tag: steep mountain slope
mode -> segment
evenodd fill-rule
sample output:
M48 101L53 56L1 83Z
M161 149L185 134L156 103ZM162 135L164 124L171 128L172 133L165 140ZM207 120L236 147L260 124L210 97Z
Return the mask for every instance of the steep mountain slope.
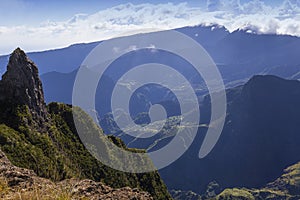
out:
M299 199L300 197L300 162L291 166L284 170L284 174L279 177L279 178L260 189L252 189L240 188L226 189L221 193L215 197L217 200L222 199L253 199L257 200L264 199L281 199L283 200L288 199L292 200L293 199Z
M300 162L297 163L291 166L284 170L284 174L282 175L277 179L273 182L269 183L266 187L267 188L275 190L283 191L289 194L294 195L298 195L299 199L300 197Z
M274 181L269 183L263 187L258 189L253 188L249 189L244 187L234 188L228 188L221 191L217 183L211 183L208 187L205 193L201 195L195 193L191 191L180 191L172 190L171 193L174 199L179 200L183 199L192 200L225 200L238 200L242 199L247 200L284 200L288 199L291 200L295 200L300 198L300 183L299 179L300 175L300 162L285 169L283 174L279 178Z
M138 188L132 189L128 187L118 189L114 189L99 182L95 182L90 180L78 180L74 179L66 180L56 183L44 178L39 177L31 170L17 167L11 164L11 163L0 149L0 198L4 200L15 199L45 199L49 200L66 199L81 199L85 198L94 199L104 199L125 200L129 199L144 200L149 200L153 199L149 193L141 191Z
M169 199L170 197L165 186L157 172L141 174L136 174L124 173L107 167L94 158L85 148L78 137L73 120L72 107L68 105L56 103L52 103L47 106L43 100L44 99L42 85L39 78L36 65L31 61L28 58L22 50L17 49L12 53L7 70L0 83L0 92L1 96L0 101L0 147L14 165L21 167L31 169L39 176L58 181L68 178L88 178L96 181L100 181L112 187L116 188L128 186L135 187L148 192L156 199ZM97 137L101 143L102 130L96 126L91 118L79 108L75 108L77 114L82 120L81 125L89 130L98 134ZM127 149L118 138L111 137L112 141L129 151L138 151L133 149ZM109 154L110 150L104 145L102 149Z
M283 169L299 161L300 159L300 129L299 125L300 107L300 81L285 80L274 76L255 76L245 85L227 91L228 105L228 111L224 128L221 137L212 152L204 159L197 158L199 149L206 131L205 127L200 128L199 132L190 149L179 159L175 163L160 171L164 180L170 188L185 190L192 190L200 193L204 193L208 184L213 181L217 182L221 188L238 187L259 188L274 180L281 175ZM202 119L202 123L208 123L210 114L209 111L210 107L209 98L206 98L205 102L201 109ZM180 177L173 175L180 174Z
M248 33L243 30L238 30L229 34L217 43L212 51L208 50L208 51L216 63L223 63L219 65L219 69L223 76L226 84L239 80L248 79L254 75L260 74L267 75L276 75L284 78L293 79L293 76L299 72L300 68L300 61L297 52L299 51L300 43L300 38L286 35L264 34L260 35Z
M73 87L77 71L78 70L75 70L69 73L51 72L41 75L41 79L43 83L45 94L45 98L47 102L61 102L69 104L73 103L72 102L72 95Z

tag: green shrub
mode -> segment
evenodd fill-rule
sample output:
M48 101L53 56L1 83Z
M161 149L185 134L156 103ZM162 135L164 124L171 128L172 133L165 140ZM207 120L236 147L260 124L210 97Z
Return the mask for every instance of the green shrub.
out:
M13 164L20 167L32 169L40 176L56 181L62 180L68 178L86 178L101 182L116 188L128 186L134 188L139 188L152 194L155 199L171 199L165 185L157 172L141 174L124 173L105 166L92 156L82 143L76 131L73 119L72 106L58 103L50 103L47 108L49 113L49 119L46 125L47 131L40 133L31 124L32 116L26 106L18 106L12 110L12 114L6 117L2 115L0 118L0 142L1 148L6 154ZM105 137L102 131L85 112L78 108L76 108L83 127L88 135L97 132L98 135L91 135L101 142L101 137ZM132 152L142 152L145 150L132 149L128 149L120 139L109 135L110 140L120 147ZM102 151L111 151L103 146Z

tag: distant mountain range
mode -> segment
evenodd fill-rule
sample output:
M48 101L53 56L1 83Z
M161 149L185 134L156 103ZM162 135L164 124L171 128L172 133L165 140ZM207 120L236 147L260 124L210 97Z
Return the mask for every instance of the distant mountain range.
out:
M283 78L292 79L300 79L300 60L298 54L300 51L300 38L291 36L279 35L261 35L248 33L242 30L238 30L231 33L223 27L216 26L205 26L185 27L176 30L181 32L192 38L204 47L214 60L218 67L227 88L237 86L246 82L254 75L260 74L263 75L275 75ZM66 48L41 52L29 53L29 57L34 60L37 65L40 66L39 71L43 83L45 88L45 98L46 102L56 101L60 102L71 103L71 97L73 85L77 70L84 59L93 48L97 46L100 42L85 44L77 44ZM0 72L4 72L8 60L8 56L0 56ZM203 90L198 95L205 95L207 91L202 81ZM147 54L144 58L139 55L138 59L142 61L147 61ZM168 60L165 54L156 59Z
M255 34L242 30L238 30L231 33L223 27L216 25L212 26L200 26L179 28L175 30L183 33L197 41L204 47L214 60L218 66L226 84L235 86L237 81L245 81L255 74L271 74L287 78L291 78L295 79L299 78L299 73L300 65L298 53L300 49L300 40L298 37L283 35L261 34L262 35ZM28 53L29 57L39 66L40 74L56 71L56 72L69 73L78 68L84 59L92 49L101 42L95 42L93 43L72 45L66 48L40 52ZM8 60L8 56L0 56L0 72L3 73Z
M300 107L300 82L295 80L286 80L273 76L254 76L244 85L227 90L228 108L225 125L220 138L214 149L206 158L198 159L198 152L207 128L203 125L199 130L198 134L192 145L185 154L171 165L159 171L169 188L185 190L192 190L203 194L210 182L216 181L221 188L238 187L259 188L274 180L282 174L282 170L300 160L300 129L299 125ZM210 110L210 99L206 98L202 106L202 123L209 124ZM174 174L180 174L180 176L174 176Z
M245 83L254 75L260 74L267 75L274 75L289 79L298 79L300 75L300 59L296 52L300 52L300 38L296 37L279 35L260 35L248 33L246 31L240 30L231 33L223 27L216 26L208 26L184 27L177 30L191 37L202 45L210 54L214 59L218 66L223 78L225 84L228 89ZM154 56L146 51L134 52L124 58L120 58L111 71L111 76L105 77L104 86L98 89L96 95L96 109L98 113L102 113L99 117L102 127L106 133L112 133L122 137L123 140L134 147L145 148L149 148L155 141L160 140L161 144L165 144L167 140L161 142L161 135L157 138L153 138L149 141L140 141L124 135L117 129L109 109L111 92L118 78L116 74L120 74L120 69L127 68L122 64L132 65L146 62L157 61L174 66L182 72L188 74L194 81L193 73L184 62L175 59L168 54L158 53ZM72 72L64 73L58 71L45 73L40 76L42 80L45 92L45 98L47 102L57 101L72 104L72 92L77 70L75 66ZM148 97L145 100L145 95L140 91L132 101L133 109L136 114L141 113L140 118L143 114L151 104ZM208 92L205 84L201 77L196 81L200 86L197 94L201 100ZM168 107L170 102L170 97L161 100L158 96L153 101L163 104ZM76 49L83 46L87 48L91 48L97 45L97 43L87 45L76 45L69 48ZM124 87L124 91L131 92L130 88ZM141 123L144 122L141 118L135 120ZM48 56L45 51L45 58ZM104 95L105 99L100 100ZM92 76L94 72L89 72ZM68 52L68 49L63 50Z
M49 50L45 51L28 53L28 56L33 60L37 66L41 66L39 70L40 75L45 73L54 71L68 73L79 67L81 63L91 50L99 44L99 42L93 42L95 43L81 44L75 44L65 48L59 49ZM8 62L9 55L0 57L0 72L3 74L6 70L6 66Z
M212 187L219 192L223 191L218 198L223 199L233 194L241 194L236 199L252 197L248 195L255 195L257 191L242 188L262 188L267 189L271 187L284 192L284 194L299 195L293 188L289 192L291 183L286 183L281 187L283 180L289 182L281 172L286 168L300 161L300 129L299 125L300 107L300 56L300 38L291 36L277 35L259 35L240 30L231 33L223 27L215 26L197 26L177 29L200 43L208 52L217 64L227 89L227 113L225 125L220 139L211 153L203 159L198 159L198 152L210 122L210 101L203 80L197 80L203 89L199 90L197 94L200 100L201 119L199 131L193 143L183 156L171 165L159 171L169 189L174 189L174 195L185 195L175 190L193 191L202 195L206 193L208 187ZM71 104L73 86L78 68L85 57L99 42L75 45L62 49L28 54L40 67L40 72L45 94L45 102L62 102ZM109 109L110 90L116 82L116 76L107 76L103 79L107 87L98 88L95 98L107 97L104 102L98 102L96 106L97 112L105 110L99 117L102 127L106 133L120 136L130 147L149 148L158 148L170 141L174 135L162 132L150 141L144 142L124 136L117 127L113 120ZM167 107L172 114L170 118L174 124L170 123L168 127L169 131L176 122L177 110L175 101L170 101L170 96L164 99L160 99L159 95L146 99L145 94L141 89L132 102L136 122L141 124L146 123L149 119L146 113L150 101L155 101ZM141 53L135 52L131 54L120 63L127 63L148 61L151 57L145 51ZM183 62L176 62L175 65L187 74L193 74ZM0 66L6 66L7 56L1 56L0 61ZM168 55L156 55L155 59L170 60ZM118 65L117 64L111 74L119 74ZM198 198L197 194L187 193L193 197ZM149 91L155 87L143 88ZM123 87L127 91L133 92L127 87ZM296 191L300 187L296 184ZM214 188L217 184L219 188ZM224 190L228 188L236 188Z

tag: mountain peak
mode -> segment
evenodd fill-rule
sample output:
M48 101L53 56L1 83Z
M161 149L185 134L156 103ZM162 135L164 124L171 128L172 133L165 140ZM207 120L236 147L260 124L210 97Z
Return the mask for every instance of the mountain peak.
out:
M263 89L267 91L269 90L275 91L279 89L283 89L286 87L292 88L299 87L300 83L299 81L295 80L288 80L272 75L255 75L245 84L244 88L248 88L248 89L252 88L254 90L261 90Z
M28 58L24 51L18 48L10 55L9 61L7 66L7 70L3 76L0 82L0 103L5 103L9 105L26 105L29 109L33 118L42 123L45 121L47 113L46 109L46 105L44 99L44 94L41 81L39 77L38 70L37 66Z
M21 55L26 56L25 52L19 47L17 47L13 52L11 55Z
M12 54L11 54L9 58L9 62L7 67L7 71L14 70L14 68L31 67L34 71L32 72L38 74L38 69L34 63L29 59L23 50L21 50L18 46L18 48L14 50ZM30 64L30 67L29 65L27 66L26 64Z

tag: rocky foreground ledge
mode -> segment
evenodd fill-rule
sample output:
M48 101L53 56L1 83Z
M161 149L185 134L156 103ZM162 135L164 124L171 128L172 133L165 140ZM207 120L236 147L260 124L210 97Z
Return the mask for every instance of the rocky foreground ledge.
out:
M137 189L133 189L126 187L118 189L114 189L101 183L90 180L82 180L70 179L55 183L47 179L39 177L31 170L17 167L12 164L0 149L0 199L8 200L9 199L58 199L87 199L96 200L100 199L117 200L153 200L149 193Z

